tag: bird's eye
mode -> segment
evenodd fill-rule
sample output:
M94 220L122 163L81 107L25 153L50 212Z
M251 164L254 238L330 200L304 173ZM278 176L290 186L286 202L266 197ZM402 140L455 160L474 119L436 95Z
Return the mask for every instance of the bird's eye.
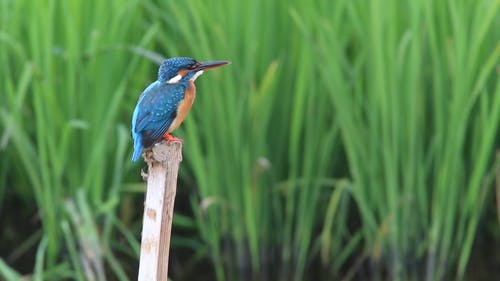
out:
M189 70L193 70L197 68L197 67L201 64L197 62L192 64L188 67Z

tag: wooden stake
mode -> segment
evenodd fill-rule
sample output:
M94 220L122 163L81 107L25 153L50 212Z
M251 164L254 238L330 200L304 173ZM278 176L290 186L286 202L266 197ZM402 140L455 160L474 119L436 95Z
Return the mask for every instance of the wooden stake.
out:
M182 143L178 142L173 142L169 144L163 142L153 146L152 151L145 153L145 159L148 165L147 184L146 196L143 219L143 226L141 244L138 281L167 281L170 241L178 172L180 160L182 162Z

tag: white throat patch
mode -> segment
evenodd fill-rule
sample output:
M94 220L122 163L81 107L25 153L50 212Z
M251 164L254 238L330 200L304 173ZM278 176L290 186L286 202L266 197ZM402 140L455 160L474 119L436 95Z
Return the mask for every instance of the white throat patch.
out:
M182 78L183 77L179 74L175 76L167 81L166 83L170 84L174 84L179 82Z
M198 71L195 73L195 74L190 80L194 82L197 78L203 74L205 72L202 70Z

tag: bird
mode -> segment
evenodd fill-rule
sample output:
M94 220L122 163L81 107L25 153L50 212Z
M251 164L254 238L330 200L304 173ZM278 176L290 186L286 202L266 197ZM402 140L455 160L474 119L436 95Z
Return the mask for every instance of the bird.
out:
M182 140L171 135L172 131L179 127L186 117L192 106L196 95L196 91L195 80L207 70L230 64L230 61L207 61L199 62L193 58L185 57L172 57L164 60L159 67L157 80L146 87L139 97L132 116L132 134L134 151L132 157L133 162L137 161L140 157L144 149L149 147L158 142L165 139L168 143Z

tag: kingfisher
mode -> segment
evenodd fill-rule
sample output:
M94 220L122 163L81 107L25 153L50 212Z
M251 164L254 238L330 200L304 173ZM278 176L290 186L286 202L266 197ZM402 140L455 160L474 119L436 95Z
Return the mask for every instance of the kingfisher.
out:
M164 60L161 64L159 68L157 81L150 84L140 95L132 116L132 136L134 143L134 152L132 157L132 161L137 161L140 157L144 148L149 147L163 139L167 140L168 143L182 140L171 135L171 132L180 126L190 110L194 101L196 94L195 80L206 70L215 68L229 64L229 61L211 61L199 62L192 58L186 57L175 57Z

